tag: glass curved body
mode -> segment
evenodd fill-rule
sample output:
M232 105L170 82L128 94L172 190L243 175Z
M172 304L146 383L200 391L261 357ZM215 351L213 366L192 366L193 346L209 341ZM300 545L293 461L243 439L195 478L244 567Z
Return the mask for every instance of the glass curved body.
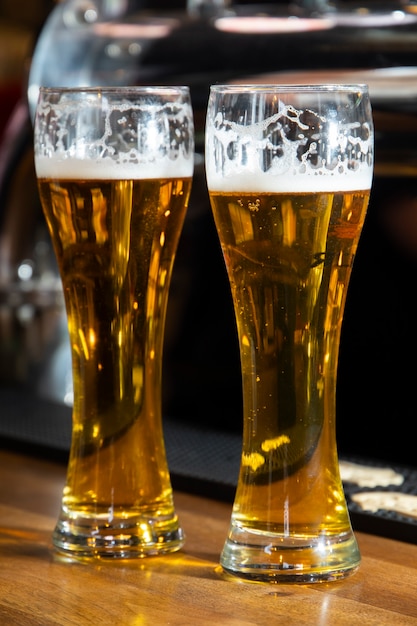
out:
M72 442L61 512L53 537L54 544L61 551L82 556L133 557L172 551L181 548L184 537L175 511L163 436L161 413L161 365L166 306L173 263L190 193L194 154L192 109L187 88L41 89L35 120L35 164L41 200L58 261L64 292L71 348L74 392Z
M367 207L373 172L373 122L366 86L212 86L208 105L206 135L206 171L211 204L231 287L238 330L243 386L243 445L240 470L229 532L220 560L224 570L247 578L288 582L311 582L338 579L357 569L361 556L352 530L339 472L335 432L335 402L339 339L348 282Z

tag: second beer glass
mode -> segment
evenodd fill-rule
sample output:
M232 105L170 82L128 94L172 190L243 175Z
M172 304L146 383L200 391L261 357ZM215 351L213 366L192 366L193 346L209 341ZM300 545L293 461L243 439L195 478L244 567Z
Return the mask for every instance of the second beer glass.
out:
M206 135L206 172L211 203L231 287L238 330L242 372L244 415L241 465L229 532L220 560L225 571L250 579L290 582L313 582L342 578L359 567L360 555L350 522L339 472L335 435L335 396L340 332L348 282L369 199L373 168L373 127L367 87L361 86L212 86L208 105Z
M72 355L74 395L72 443L61 512L53 537L55 546L65 553L82 556L127 557L164 553L181 548L183 535L175 510L164 444L161 416L161 366L165 317L172 267L190 193L194 151L192 112L188 88L144 88L41 89L35 121L35 162L42 204L59 264L65 298Z

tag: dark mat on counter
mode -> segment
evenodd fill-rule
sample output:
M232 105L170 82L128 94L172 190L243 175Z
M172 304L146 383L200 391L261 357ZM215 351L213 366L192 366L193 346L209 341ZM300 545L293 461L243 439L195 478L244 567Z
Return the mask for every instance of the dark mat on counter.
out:
M164 418L164 435L173 487L228 501L233 499L238 474L241 444L239 436L233 434L205 430L168 418ZM15 447L64 462L67 461L71 438L71 408L62 404L39 398L26 389L23 393L19 388L0 389L0 445Z
M232 502L237 481L241 446L241 436L232 433L213 431L166 417L164 417L164 430L168 461L174 489ZM20 450L67 463L71 438L71 407L39 398L30 392L17 387L0 389L0 447ZM417 497L417 469L390 464L389 468L402 475L403 484L371 487L362 487L345 481L344 485L353 527L357 530L417 544L417 507L409 514L398 513L394 510L365 510L354 501L356 494L381 492L398 494ZM349 458L343 459L372 468L384 468L384 464L368 459Z

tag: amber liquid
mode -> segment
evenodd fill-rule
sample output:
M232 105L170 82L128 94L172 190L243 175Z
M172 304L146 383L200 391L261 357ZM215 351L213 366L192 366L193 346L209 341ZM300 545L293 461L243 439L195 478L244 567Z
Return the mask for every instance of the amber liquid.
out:
M148 519L153 520L147 531L151 544L153 528L168 519L173 528L176 523L169 472L166 459L161 420L161 366L165 315L172 267L190 191L191 180L39 180L39 186L42 203L60 268L66 305L72 355L74 395L72 444L62 505L62 520L72 520L87 529L90 519L110 535L113 526L129 526L129 520L138 527Z
M211 203L232 290L239 339L243 382L244 427L241 466L232 518L232 527L244 533L253 531L299 542L323 535L341 535L351 529L339 472L335 438L335 394L339 339L347 287L369 197L368 190L349 193L264 194L260 193L211 193Z

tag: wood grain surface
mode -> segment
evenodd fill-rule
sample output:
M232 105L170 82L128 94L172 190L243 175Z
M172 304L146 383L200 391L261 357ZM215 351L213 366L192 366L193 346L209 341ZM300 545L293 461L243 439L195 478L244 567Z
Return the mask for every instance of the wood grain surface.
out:
M231 511L231 505L184 493L175 493L176 507L187 536L185 547L178 553L167 556L116 562L72 562L58 557L52 548L51 535L58 514L66 468L61 464L0 449L0 624L6 626L82 626L86 625L157 626L274 626L280 624L287 626L417 626L417 546L361 533L357 534L363 558L359 571L343 582L310 585L266 584L242 582L226 578L219 569L218 559L227 530Z

